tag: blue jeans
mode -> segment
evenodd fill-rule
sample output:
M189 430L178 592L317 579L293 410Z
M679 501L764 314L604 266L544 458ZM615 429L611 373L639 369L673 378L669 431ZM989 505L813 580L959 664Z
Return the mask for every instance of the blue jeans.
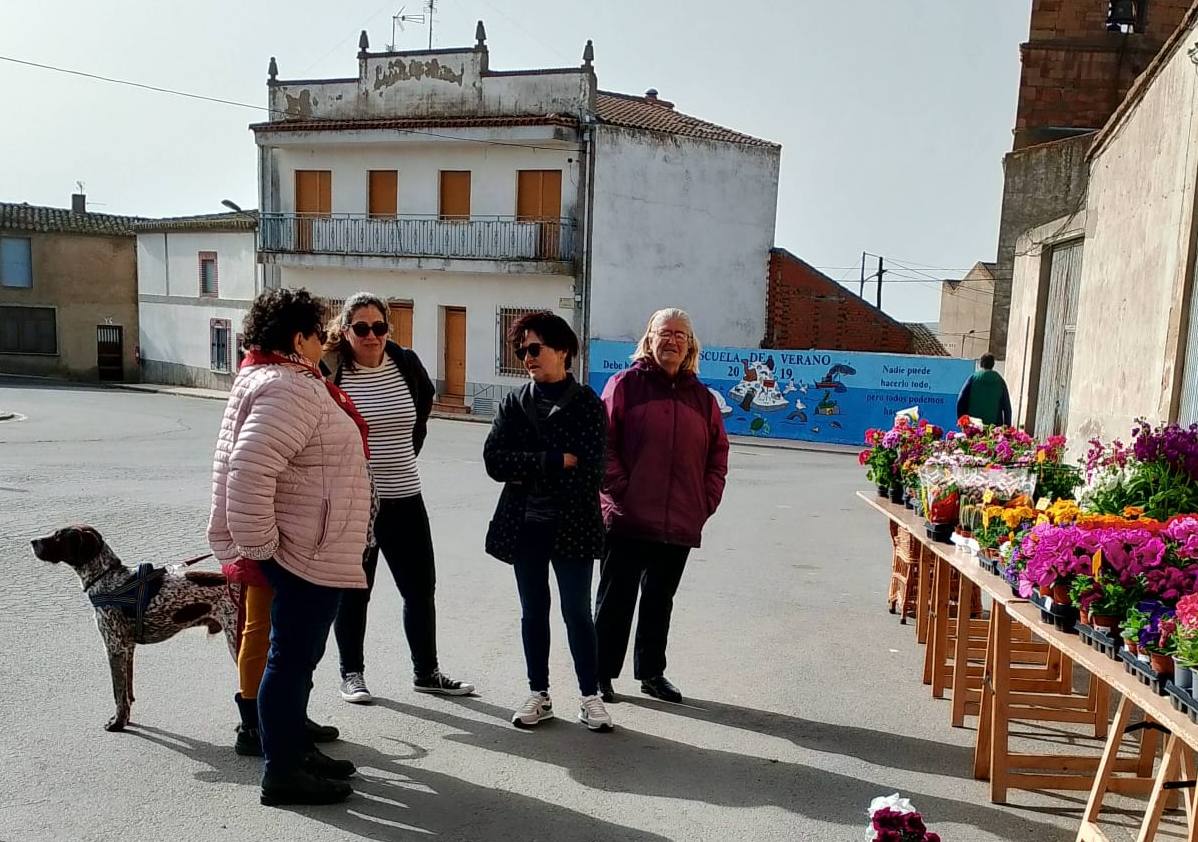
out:
M261 568L274 590L271 614L270 648L267 663L258 694L259 721L266 773L284 773L296 769L311 746L305 728L306 714L314 670L323 656L329 632L337 612L342 590L317 585L300 578L271 560L262 563Z
M521 629L530 690L534 692L548 691L550 631L549 622L551 599L548 572L551 563L556 575L562 612L580 691L585 696L597 694L597 640L591 609L591 589L594 559L551 558L556 525L552 523L526 523L522 529L514 568L522 610Z

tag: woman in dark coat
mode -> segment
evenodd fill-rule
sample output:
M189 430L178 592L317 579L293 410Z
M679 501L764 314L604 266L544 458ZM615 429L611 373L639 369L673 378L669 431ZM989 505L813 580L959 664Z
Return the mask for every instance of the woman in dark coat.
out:
M579 385L569 371L580 347L576 336L566 321L546 311L525 315L513 325L507 338L530 375L530 382L504 399L483 449L488 475L505 485L487 535L486 552L513 565L522 609L522 635L531 695L512 717L513 724L527 729L554 715L549 692L550 594L549 567L554 569L581 697L578 719L594 731L610 731L613 724L598 693L596 633L591 610L591 590L594 561L601 553L605 534L598 496L604 470L606 416L602 402L589 387Z
M634 672L644 694L678 703L682 694L665 676L667 641L673 602L690 550L699 547L704 525L722 501L730 446L715 398L697 377L700 346L689 316L682 310L668 309L655 312L638 347L633 366L609 379L602 395L608 411L608 458L602 498L609 539L601 567L597 616L601 692L606 702L615 698L611 680L621 674L639 590L640 606L634 653Z

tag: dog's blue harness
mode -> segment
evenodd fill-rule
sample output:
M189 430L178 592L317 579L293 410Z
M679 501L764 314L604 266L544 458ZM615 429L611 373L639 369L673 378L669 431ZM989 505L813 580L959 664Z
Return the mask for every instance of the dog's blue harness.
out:
M119 608L126 617L134 622L135 642L142 643L144 617L149 604L162 588L166 568L155 568L151 563L142 563L127 580L115 589L101 594L88 594L89 599L95 608Z

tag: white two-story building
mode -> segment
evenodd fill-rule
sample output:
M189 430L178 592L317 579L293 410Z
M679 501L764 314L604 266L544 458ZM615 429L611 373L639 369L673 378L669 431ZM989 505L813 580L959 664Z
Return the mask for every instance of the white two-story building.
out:
M239 336L245 313L264 285L262 268L255 261L255 219L252 211L149 220L133 225L137 241L137 273L141 378L147 382L210 388L229 388L241 356Z
M335 304L361 289L389 298L395 338L416 350L437 382L442 409L490 413L501 394L522 381L522 370L502 340L507 324L529 309L549 309L572 321L582 339L638 339L651 310L676 305L691 311L707 344L757 345L765 335L768 256L773 243L780 146L679 113L652 90L640 97L599 91L589 42L580 67L509 71L492 70L481 21L473 48L371 53L363 31L355 78L283 81L272 57L268 85L271 120L253 126L258 146L261 214L259 252L268 284L307 288Z

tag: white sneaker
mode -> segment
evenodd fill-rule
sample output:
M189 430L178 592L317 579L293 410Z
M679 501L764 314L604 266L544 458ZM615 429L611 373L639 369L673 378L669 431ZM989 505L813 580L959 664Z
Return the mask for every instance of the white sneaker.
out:
M606 709L601 697L596 695L582 697L578 716L578 720L584 724L593 731L611 731L614 727L612 719Z
M364 680L364 674L360 672L353 672L346 675L341 684L340 693L343 700L356 704L368 704L373 702L373 697Z
M530 728L534 727L544 720L553 718L554 714L551 700L548 693L533 693L519 709L512 715L512 724L519 728Z

